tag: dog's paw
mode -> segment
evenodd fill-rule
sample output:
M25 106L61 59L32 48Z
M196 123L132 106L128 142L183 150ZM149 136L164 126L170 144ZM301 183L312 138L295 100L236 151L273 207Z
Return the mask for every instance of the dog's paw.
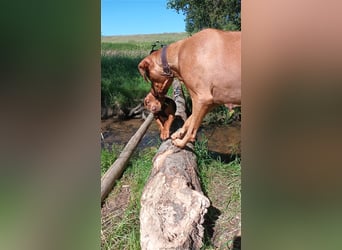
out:
M184 133L181 128L180 130L179 128L179 130L175 132L171 135L171 139L174 140L183 138Z
M176 134L174 132L171 136L171 139L174 140L178 138Z
M180 148L184 148L187 142L184 140L178 139L174 139L176 140L172 140L172 144Z
M177 134L175 133L177 132L173 133L171 136L171 139L174 140L178 138Z

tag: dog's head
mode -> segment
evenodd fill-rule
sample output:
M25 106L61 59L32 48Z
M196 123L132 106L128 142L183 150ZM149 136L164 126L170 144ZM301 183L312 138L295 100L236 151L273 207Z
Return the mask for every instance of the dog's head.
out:
M158 50L146 57L139 63L138 68L140 73L144 78L146 82L150 81L152 86L151 87L151 92L156 96L165 96L173 80L173 77L171 77L164 72L161 63L160 54L160 50Z
M161 98L154 96L150 91L145 98L144 101L144 106L150 111L155 114L161 111L164 98Z

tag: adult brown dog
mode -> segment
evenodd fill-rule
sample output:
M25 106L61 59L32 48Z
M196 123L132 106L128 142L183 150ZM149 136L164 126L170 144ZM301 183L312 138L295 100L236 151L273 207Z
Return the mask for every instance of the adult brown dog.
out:
M186 86L191 96L192 102L192 114L186 121L181 129L180 129L171 136L173 144L183 149L187 142L195 140L197 131L205 115L217 105L226 104L231 106L241 105L241 32L228 32L212 29L206 29L190 37L171 44L170 45L152 53L141 61L138 66L139 71L144 78L152 82L151 92L155 95L164 96L171 84L174 77L179 78Z
M160 136L162 140L169 138L170 134L170 128L175 118L176 106L175 102L170 98L165 96L160 99L156 97L150 92L149 92L145 98L144 100L144 104L147 109L153 113L160 130Z

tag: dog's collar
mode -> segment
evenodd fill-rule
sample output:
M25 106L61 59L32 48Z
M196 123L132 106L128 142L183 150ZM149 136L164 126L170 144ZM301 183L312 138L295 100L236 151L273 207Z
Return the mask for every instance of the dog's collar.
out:
M163 46L162 49L161 54L161 58L162 64L164 75L171 78L172 76L173 78L173 74L167 61L167 53L166 55L167 47L169 46Z

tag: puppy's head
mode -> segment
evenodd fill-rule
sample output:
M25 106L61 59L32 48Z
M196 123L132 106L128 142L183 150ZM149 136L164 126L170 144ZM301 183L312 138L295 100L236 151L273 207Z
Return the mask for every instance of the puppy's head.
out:
M155 114L161 111L162 103L163 103L163 99L156 98L150 91L145 98L144 100L144 104L146 108L150 111Z
M169 88L172 83L173 79L172 77L166 75L163 71L161 64L160 54L160 50L158 50L146 57L139 63L138 68L138 69L140 73L144 78L146 82L150 81L152 85L151 90L152 93L156 96L165 96Z

